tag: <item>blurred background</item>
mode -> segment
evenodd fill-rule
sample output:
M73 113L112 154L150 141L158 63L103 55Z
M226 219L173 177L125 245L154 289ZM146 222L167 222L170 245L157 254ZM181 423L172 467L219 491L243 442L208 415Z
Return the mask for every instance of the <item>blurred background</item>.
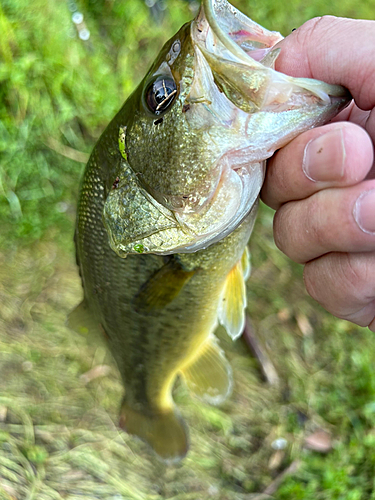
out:
M333 318L312 301L304 291L301 266L292 263L277 250L272 239L272 210L262 206L251 242L253 272L248 284L249 314L253 323L246 338L233 343L219 330L218 335L234 369L235 392L223 407L213 408L192 398L182 385L177 384L174 397L190 428L191 449L185 461L169 468L157 461L144 444L116 429L122 388L118 372L103 348L65 328L66 315L81 299L82 293L75 262L73 240L76 204L80 179L90 151L103 130L146 71L165 41L196 13L198 2L179 0L0 0L0 499L13 500L87 499L116 500L336 499L341 500L375 499L375 344L372 332ZM375 17L375 1L335 0L288 0L237 0L234 5L268 29L279 31L285 36L309 18L326 14L370 19Z

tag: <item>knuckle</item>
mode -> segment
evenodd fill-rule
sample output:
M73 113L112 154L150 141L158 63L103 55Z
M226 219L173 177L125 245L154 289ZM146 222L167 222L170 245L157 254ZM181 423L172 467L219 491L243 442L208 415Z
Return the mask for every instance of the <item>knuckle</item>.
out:
M323 305L321 300L320 299L319 289L316 288L316 284L315 275L316 275L314 267L313 262L308 262L304 267L303 274L303 278L305 286L306 289L309 295L315 300Z
M286 180L285 170L280 163L280 157L274 157L271 162L269 161L267 165L266 176L261 195L263 201L273 209L278 210L282 203L286 201L288 190Z
M360 258L357 254L347 253L330 253L310 262L305 265L303 277L306 289L309 295L334 315L345 319L349 319L360 309L366 304L370 302L374 299L372 285L370 291L367 284L373 282L374 269L370 259L364 258Z
M322 248L326 248L327 231L325 230L324 217L322 222L319 213L320 211L320 203L312 197L307 200L297 201L292 201L284 204L275 212L273 227L275 244L281 251L296 262L301 263L305 263L310 260L311 250L313 247L315 253Z
M287 217L285 213L285 205L278 210L277 210L274 216L273 225L274 240L276 245L278 249L287 254L286 249L287 246L285 241L287 233L287 226L286 228L287 221Z
M358 258L356 254L350 253L341 254L340 263L340 272L343 282L343 286L345 286L349 294L355 297L362 296L366 287L366 283L369 281L371 273L369 267L370 263L369 260Z
M325 16L316 17L309 20L300 27L296 32L297 42L302 51L306 53L307 60L307 64L312 76L314 74L313 67L314 65L309 56L310 52L309 47L320 45L322 41L328 37L331 38L333 26L336 19L334 16L325 15Z
M290 202L281 206L275 214L273 227L274 233L274 240L277 247L280 250L291 259L298 263L303 263L307 261L304 258L303 245L305 242L305 238L301 236L300 226L301 220L300 216L296 221L295 215L296 215L295 207L298 202Z
M375 332L375 317L373 317L373 318L369 324L368 327L372 332Z
M308 204L309 202L308 213L309 215L306 223L307 227L306 231L309 237L309 241L316 247L320 249L325 249L327 246L327 239L330 233L327 230L327 218L324 210L322 214L322 205L320 193L318 193L310 198L309 197Z
M320 40L324 33L329 33L332 29L332 23L336 18L333 16L327 15L319 16L312 18L307 21L298 29L296 34L299 38L297 39L303 44L311 44L311 38L316 36Z
M322 35L325 31L329 30L331 25L333 16L324 15L326 16L321 16L310 19L303 24L296 32L297 41L300 46L311 45L311 40L315 35L320 39Z

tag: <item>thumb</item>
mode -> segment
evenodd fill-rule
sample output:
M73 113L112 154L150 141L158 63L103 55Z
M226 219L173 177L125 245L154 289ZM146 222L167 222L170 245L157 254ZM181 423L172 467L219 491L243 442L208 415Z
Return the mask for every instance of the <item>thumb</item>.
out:
M308 21L278 44L282 50L276 62L276 69L291 76L313 78L333 84L340 84L349 89L358 106L364 110L371 110L375 105L375 88L374 84L375 72L375 61L373 54L375 43L375 21L357 20L329 16L319 17Z

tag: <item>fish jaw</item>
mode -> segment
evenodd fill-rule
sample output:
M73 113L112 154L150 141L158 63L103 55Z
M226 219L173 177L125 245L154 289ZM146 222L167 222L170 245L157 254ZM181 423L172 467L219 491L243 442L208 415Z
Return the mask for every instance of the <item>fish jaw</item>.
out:
M218 177L214 191L207 193L203 203L201 192L199 207L186 204L183 210L175 212L176 218L196 236L196 240L191 244L178 247L178 251L187 253L205 248L232 232L247 216L258 197L264 178L265 160L300 133L313 127L325 123L347 105L351 98L347 90L342 87L310 79L294 78L275 71L273 66L280 49L273 46L283 39L279 33L268 31L242 14L225 0L204 0L199 14L191 26L191 34L195 49L195 76L187 101L189 108L186 117L191 128L204 130L205 142L209 142L208 136L219 143L213 155L217 155L212 170L216 172Z

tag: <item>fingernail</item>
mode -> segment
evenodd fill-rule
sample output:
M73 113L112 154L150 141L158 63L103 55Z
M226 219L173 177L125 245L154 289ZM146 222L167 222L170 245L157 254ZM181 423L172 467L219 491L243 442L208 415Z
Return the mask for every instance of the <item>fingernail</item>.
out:
M305 148L302 167L305 174L309 179L315 182L339 181L344 175L345 149L343 133L342 128L334 129L310 141Z
M354 218L356 222L360 229L366 233L371 234L375 234L375 189L362 193L358 198L355 203L353 211Z

